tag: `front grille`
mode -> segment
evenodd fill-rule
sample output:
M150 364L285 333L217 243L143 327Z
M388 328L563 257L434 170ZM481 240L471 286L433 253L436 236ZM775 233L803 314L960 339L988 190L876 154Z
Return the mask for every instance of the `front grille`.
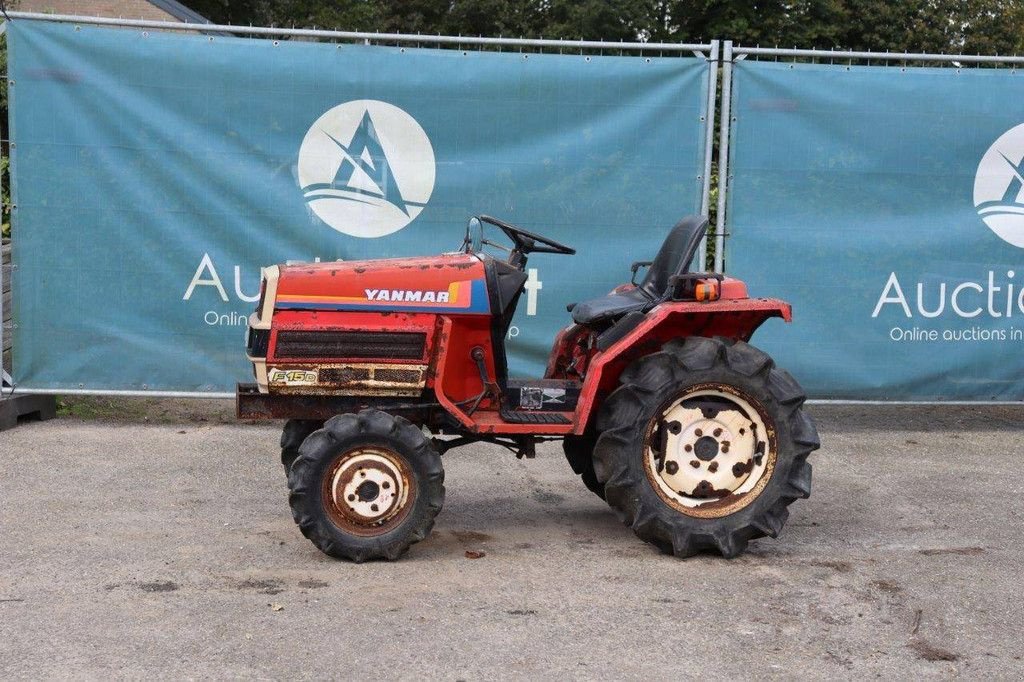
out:
M421 359L425 352L426 334L422 332L339 332L317 331L278 331L275 356L281 358L314 358L331 359L336 358Z
M270 334L270 329L249 329L247 341L247 351L249 356L256 358L263 358L267 356Z
M380 382L413 384L421 382L422 372L418 369L377 368L374 372L374 380Z
M335 368L322 368L319 373L320 382L324 384L343 385L356 381L365 381L370 379L370 372L369 368L363 368L343 367Z

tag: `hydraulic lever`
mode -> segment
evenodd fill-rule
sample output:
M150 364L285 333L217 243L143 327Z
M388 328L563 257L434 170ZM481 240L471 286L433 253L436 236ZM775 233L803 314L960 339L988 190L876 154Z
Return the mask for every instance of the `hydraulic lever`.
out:
M472 415L478 408L483 399L489 396L497 403L501 401L500 389L496 382L492 381L488 374L485 360L486 356L483 347L477 346L471 350L471 357L476 364L484 390L477 396L472 405L467 412L467 415Z

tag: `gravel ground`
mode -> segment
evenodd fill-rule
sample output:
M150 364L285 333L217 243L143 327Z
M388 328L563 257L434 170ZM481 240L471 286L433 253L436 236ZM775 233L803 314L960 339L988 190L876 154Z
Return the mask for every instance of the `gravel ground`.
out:
M462 448L445 455L448 495L433 534L397 563L348 564L323 557L298 532L291 520L276 448L280 426L188 421L162 424L66 419L23 425L0 436L0 679L195 677L332 678L753 678L971 677L1020 678L1024 617L1019 583L1024 483L1019 467L1024 408L822 407L812 407L824 445L814 456L814 496L796 503L781 539L756 541L748 553L732 562L709 556L683 561L663 555L635 538L571 473L557 445L542 446L533 461L521 461L492 446Z

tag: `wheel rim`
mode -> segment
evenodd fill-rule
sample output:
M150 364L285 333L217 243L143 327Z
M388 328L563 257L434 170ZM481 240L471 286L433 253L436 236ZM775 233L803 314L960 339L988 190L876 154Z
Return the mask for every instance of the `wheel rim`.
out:
M385 448L373 447L362 447L340 454L330 465L323 479L321 495L325 510L333 523L343 530L362 536L376 536L386 533L400 524L415 501L416 485L411 470L398 454Z
M759 403L733 387L720 384L692 386L665 404L647 429L644 458L645 472L656 491L670 506L688 515L705 518L727 516L755 501L767 484L776 462L775 431Z

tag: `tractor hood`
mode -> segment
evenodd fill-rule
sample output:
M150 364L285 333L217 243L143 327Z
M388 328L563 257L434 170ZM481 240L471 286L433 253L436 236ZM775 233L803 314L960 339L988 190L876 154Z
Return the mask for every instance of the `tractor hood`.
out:
M320 310L418 312L489 314L484 262L477 256L469 254L451 254L429 257L317 263L280 266L274 308L284 310Z

